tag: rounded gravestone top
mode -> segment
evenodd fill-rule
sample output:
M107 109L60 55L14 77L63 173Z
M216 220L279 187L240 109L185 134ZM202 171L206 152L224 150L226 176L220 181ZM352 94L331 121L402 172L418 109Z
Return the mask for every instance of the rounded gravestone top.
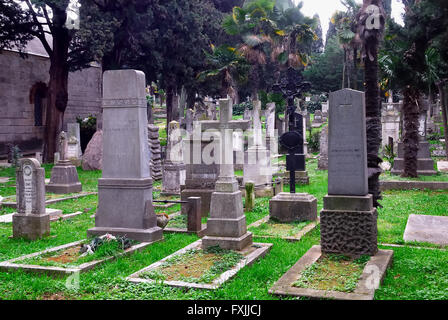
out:
M290 150L294 149L300 146L303 142L303 137L299 132L295 131L290 131L285 133L280 137L279 142L282 146Z

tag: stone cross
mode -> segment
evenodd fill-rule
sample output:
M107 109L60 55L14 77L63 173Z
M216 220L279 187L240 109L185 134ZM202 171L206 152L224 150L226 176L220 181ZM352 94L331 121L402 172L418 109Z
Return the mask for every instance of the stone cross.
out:
M211 120L207 121L201 121L202 130L216 129L220 129L221 139L220 170L220 174L216 186L216 191L227 191L229 188L237 190L238 188L238 184L235 177L233 159L233 130L246 130L249 126L249 121L241 120L232 120L232 103L231 99L220 99L220 117L219 121L215 121Z
M207 236L202 239L202 247L206 248L217 245L224 249L237 250L241 250L252 243L252 234L247 232L246 221L242 205L242 198L234 172L233 159L233 135L232 131L235 129L247 129L249 125L249 121L232 121L232 101L229 99L220 99L220 120L218 125L221 135L221 157L220 174L216 186L215 191L212 195L210 207L210 217L207 222ZM216 121L209 121L202 124L207 128L216 128Z

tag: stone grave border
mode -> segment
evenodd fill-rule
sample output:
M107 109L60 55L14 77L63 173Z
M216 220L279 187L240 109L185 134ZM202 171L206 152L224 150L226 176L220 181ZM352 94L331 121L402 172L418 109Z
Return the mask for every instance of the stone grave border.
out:
M348 300L374 300L375 289L370 289L365 285L370 277L372 277L372 272L373 268L378 269L380 279L379 284L383 283L387 268L393 263L393 250L379 250L377 254L371 257L365 267L354 292L349 293L334 291L317 290L313 289L293 287L292 285L299 277L302 271L317 261L322 255L320 245L315 245L291 268L279 279L269 291L270 294L282 296L290 296L305 297L323 299Z
M162 284L174 287L204 289L213 290L218 289L221 285L235 276L241 269L254 263L257 259L262 258L269 252L273 244L269 243L254 243L250 246L257 246L258 248L249 254L233 268L223 273L210 284L203 284L178 281L163 281ZM200 239L157 262L152 264L149 266L140 270L125 279L133 283L156 283L160 281L155 280L140 278L140 274L157 268L163 264L167 260L176 255L182 254L191 249L201 248L202 240Z
M300 241L302 237L306 235L306 234L314 229L320 222L319 216L317 221L314 221L307 225L294 236L291 236L283 237L266 235L262 236L261 235L257 235L252 232L254 237L258 238L271 239L281 239L294 242ZM249 225L247 228L257 227L263 224L268 222L270 218L270 216L269 215ZM289 223L284 223L287 224Z
M448 182L442 182L420 181L409 181L387 180L381 180L380 183L380 188L382 191L391 190L410 190L415 189L422 190L426 189L433 190L448 190Z
M59 211L61 212L57 214L53 214L53 217L50 213L50 222L54 222L62 220L67 220L83 214L85 213L80 211L68 214L64 214L63 215L62 210L56 209L52 209L55 210ZM12 223L12 215L16 213L11 213L13 214L0 215L0 220L4 220L7 217L11 217L11 221L10 222L0 221L0 223ZM47 210L52 208L46 208Z
M191 234L195 234L199 237L201 238L206 235L207 228L207 224L202 224L202 228L201 230L197 232L193 231L188 231L187 228L169 228L165 227L163 230L163 232L172 233L178 233Z
M69 200L76 199L92 195L96 195L99 193L97 192L87 192L89 193L85 193L68 197L62 198L50 199L45 201L45 205L47 205L64 201ZM17 207L17 203L15 202L1 202L0 205L5 206L3 207L15 208Z
M123 252L115 256L112 256L101 260L97 260L85 263L75 267L68 268L48 266L41 266L25 264L16 264L15 262L39 256L44 254L78 246L81 243L87 239L82 240L59 246L42 251L26 255L2 262L0 262L0 271L8 272L22 270L26 272L41 273L56 276L63 276L78 273L86 272L103 263L119 257L128 255L136 251L141 250L155 242L142 242L127 249Z

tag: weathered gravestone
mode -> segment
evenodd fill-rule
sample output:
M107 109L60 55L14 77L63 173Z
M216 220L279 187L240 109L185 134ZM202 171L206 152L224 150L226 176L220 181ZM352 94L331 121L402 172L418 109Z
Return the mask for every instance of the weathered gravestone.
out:
M79 181L78 174L76 168L67 158L68 147L68 143L67 138L65 132L61 132L59 144L59 148L60 158L56 165L53 168L51 172L51 176L49 184L46 187L46 192L49 192L57 194L63 194L81 192L83 187Z
M16 183L17 213L13 215L13 238L25 238L31 240L35 240L50 235L50 215L46 213L45 204L45 170L41 167L39 162L35 159L20 159L16 174Z
M325 126L322 130L320 134L320 153L318 163L318 169L321 170L328 170L328 126Z
M161 146L159 138L159 127L152 124L148 124L148 143L150 155L150 169L151 175L153 180L157 181L161 180L163 175L162 171L163 169L162 165Z
M382 111L382 119L381 117L382 125L382 145L384 149L389 143L389 138L393 139L395 145L394 148L394 152L396 152L396 145L399 141L400 121L400 106L398 103L394 103L390 99L387 104L383 104Z
M272 180L272 168L269 150L263 145L263 138L261 119L261 101L254 101L253 118L253 133L252 142L245 153L245 160L243 168L243 184L250 182L255 182L255 188L258 189L258 194L273 195Z
M98 180L98 209L96 215L95 227L88 230L88 235L102 235L106 233L123 236L142 242L150 242L162 239L162 229L156 226L157 221L152 202L152 191L153 181L150 174L149 166L148 129L145 90L145 76L143 72L134 70L121 70L117 71L106 71L103 76L103 167L102 178Z
M182 137L179 123L173 120L169 125L169 133L167 151L166 159L163 168L162 191L162 195L180 195L180 186L185 184L185 172L186 168L183 159L183 152Z
M265 114L266 124L266 146L267 148L270 152L271 157L278 154L278 140L276 136L275 125L275 115L276 115L275 111L276 107L275 103L268 103L266 106Z
M100 130L96 131L87 146L82 158L82 166L83 170L87 171L96 170L102 170L103 143L103 132L100 128Z
M252 234L247 232L246 219L243 211L242 200L242 194L239 190L239 186L234 174L233 159L233 129L246 129L249 125L249 121L232 121L232 103L230 99L220 99L220 117L219 126L221 139L220 140L220 172L215 191L212 195L210 209L210 217L207 221L207 235L202 240L202 248L207 248L218 245L223 249L238 250L244 249L252 244ZM215 128L215 124L208 123L205 125Z
M329 143L328 195L324 197L324 207L320 214L321 222L321 242L322 252L352 255L374 255L378 252L377 243L377 212L373 205L372 195L368 194L368 178L367 161L365 103L364 93L349 89L344 89L330 94Z
M411 214L409 216L404 235L403 237L404 241L409 242L415 241L420 242L424 242L441 245L448 246L448 217L440 216L419 215Z
M74 160L75 161L74 165L78 165L82 156L81 142L80 131L80 127L79 123L68 123L67 126L68 140L69 144L68 149L68 159L71 160L73 159L72 164ZM75 149L75 145L76 143L77 150Z
M312 123L312 127L314 128L318 128L322 126L323 122L322 110L316 110L314 114L314 118Z

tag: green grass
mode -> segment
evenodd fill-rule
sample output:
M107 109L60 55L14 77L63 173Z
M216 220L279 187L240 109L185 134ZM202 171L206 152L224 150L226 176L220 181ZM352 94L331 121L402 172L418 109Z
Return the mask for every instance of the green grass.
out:
M268 222L264 223L257 227L253 227L249 228L249 231L253 232L255 236L266 236L287 237L292 237L296 235L306 226L312 222L300 222L284 223L280 223L270 220Z
M306 234L299 242L290 242L276 238L265 239L254 237L255 242L274 243L268 254L249 267L244 268L231 280L225 283L220 289L212 291L176 289L159 284L134 284L123 280L129 275L185 247L198 239L196 235L169 233L164 234L164 240L126 257L121 257L80 275L80 288L76 291L65 288L66 278L53 278L45 275L29 274L21 272L0 272L0 299L39 299L57 294L69 299L187 299L191 300L212 299L271 300L280 298L267 292L279 278L287 271L314 245L320 244L320 229L318 225L314 230ZM447 250L428 250L435 245L417 244L428 249L415 249L411 244L401 248L392 247L395 253L394 264L387 274L384 285L377 291L376 299L447 299ZM0 224L0 262L86 238L86 230L94 226L94 219L90 217L97 210L98 195L92 195L50 205L51 208L62 209L65 214L80 211L84 214L71 219L52 223L50 237L32 242L12 238L12 224ZM409 214L419 214L448 216L448 191L388 191L383 193L382 207L378 211L379 243L403 244L402 238ZM314 195L318 201L318 210L321 211L323 198L327 193L327 171L317 171L317 160L308 160L307 169L310 179L310 186L297 186L297 192L306 192ZM246 214L246 223L250 224L259 220L269 214L269 198L257 198L254 209ZM79 177L85 191L96 191L98 179L102 172L86 172L78 168ZM0 185L0 196L15 195L15 169L0 169L0 176L14 178L10 182ZM154 195L156 199L162 182L154 182ZM45 165L47 179L50 175L51 165ZM10 209L1 208L1 213L14 212ZM156 212L166 212L170 210L157 208ZM284 191L288 191L290 186L284 185ZM179 205L171 210L181 210ZM295 299L282 297L287 300Z

